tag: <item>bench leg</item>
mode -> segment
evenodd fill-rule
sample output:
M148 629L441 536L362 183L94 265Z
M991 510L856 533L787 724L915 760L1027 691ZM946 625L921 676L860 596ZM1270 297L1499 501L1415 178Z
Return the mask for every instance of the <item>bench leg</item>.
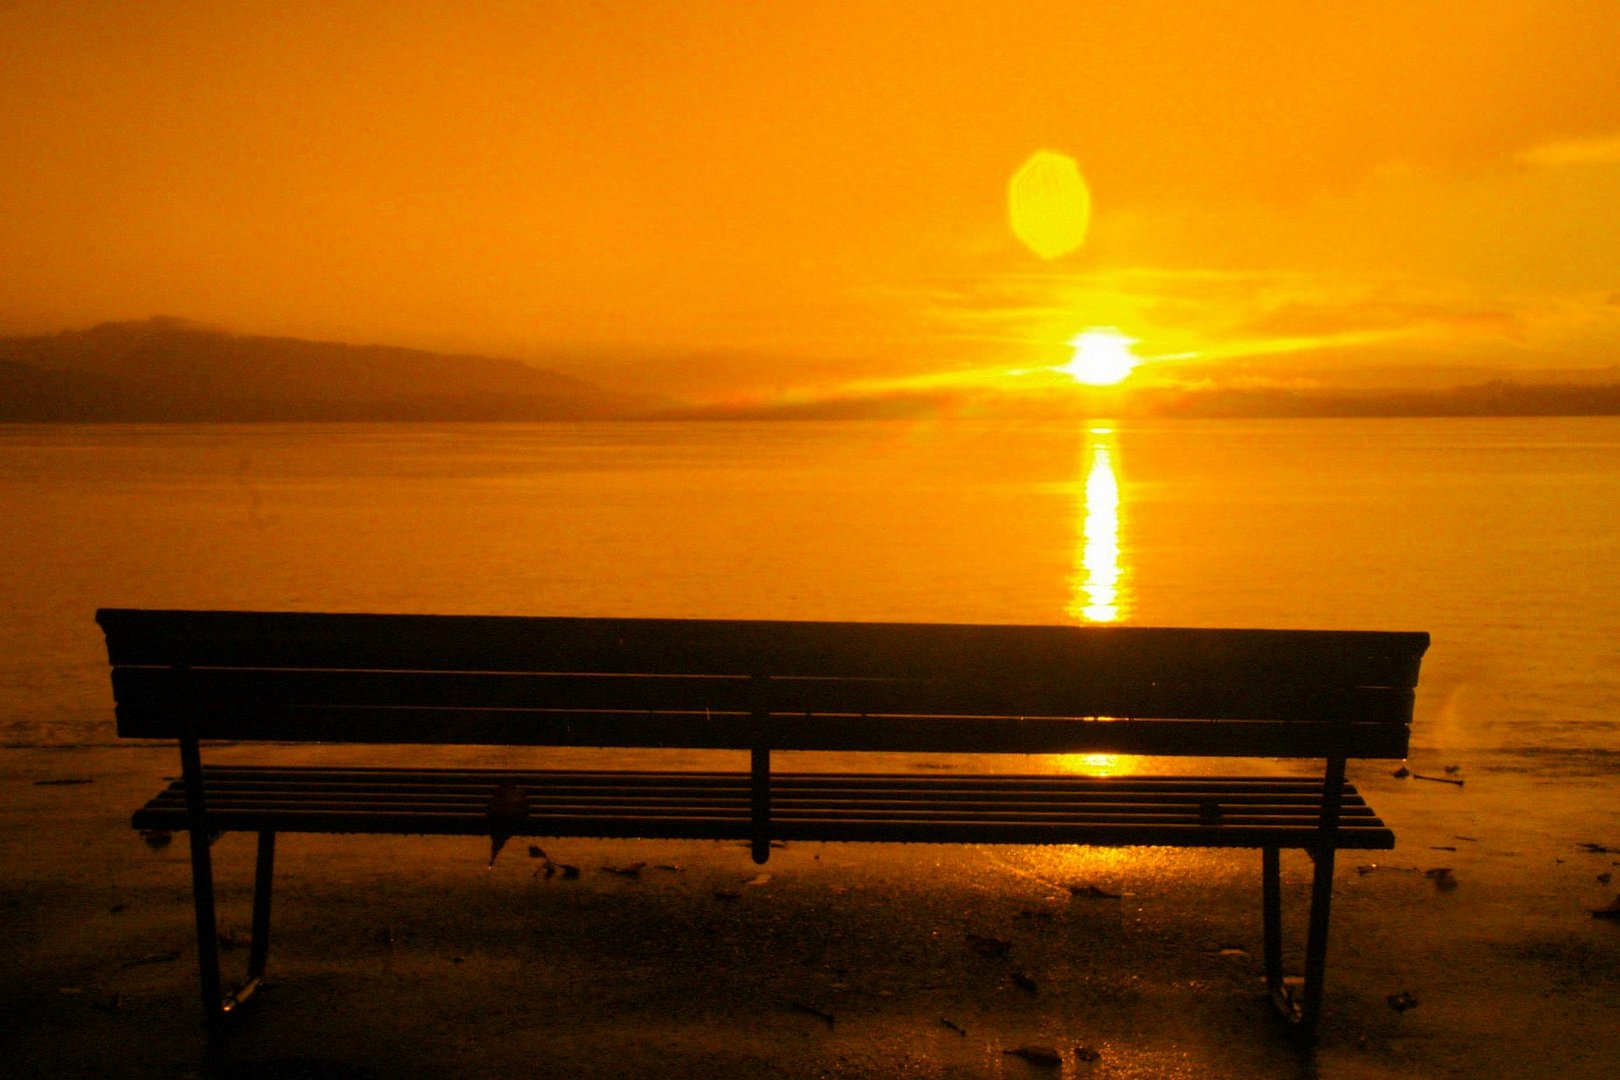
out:
M750 845L752 858L755 864L764 865L770 857L771 815L770 752L769 747L754 747L751 752L751 806L752 830Z
M1299 1019L1302 1026L1308 1030L1314 1028L1320 1016L1323 997L1324 975L1336 849L1325 847L1312 853L1315 861L1311 906L1307 935L1302 1011Z
M223 991L220 972L218 931L215 909L210 836L205 829L193 828L190 834L200 988L206 1022L212 1027L218 1025L248 1001L261 987L268 951L274 854L274 832L260 832L258 836L251 939L246 980L228 993Z
M1283 983L1280 869L1280 852L1278 848L1270 847L1262 849L1263 865L1263 914L1265 975L1269 992L1279 1007L1285 1007L1287 1001Z
M189 831L200 987L206 1022L212 1025L220 1020L223 1013L218 958L218 946L211 855L211 837L206 828L194 826Z
M1335 850L1330 848L1309 852L1315 864L1305 950L1305 968L1303 984L1294 992L1286 983L1283 972L1280 872L1280 851L1275 848L1264 848L1263 853L1263 913L1265 977L1270 995L1279 1012L1307 1034L1313 1031L1320 1017L1322 1005Z
M269 945L275 835L273 831L262 831L258 836L250 952L248 964L248 980L256 983L264 973Z

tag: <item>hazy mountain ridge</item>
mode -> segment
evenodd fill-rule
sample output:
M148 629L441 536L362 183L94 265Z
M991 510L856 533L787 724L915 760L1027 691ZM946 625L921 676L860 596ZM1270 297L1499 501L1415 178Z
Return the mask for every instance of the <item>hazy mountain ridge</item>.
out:
M505 359L436 353L392 346L363 346L280 337L240 335L165 316L139 322L104 323L89 329L41 336L0 338L0 421L163 421L516 420L605 419L648 413L664 404L659 398L611 392L574 378Z
M1014 420L1082 416L1197 418L1452 416L1620 415L1620 370L1591 371L1583 381L1533 383L1499 379L1440 389L1304 388L1217 385L1080 388L1031 392L990 388L866 394L836 392L805 398L681 405L653 395L622 394L518 361L402 348L235 334L170 316L135 322L116 322L51 335L0 337L0 422L525 421L644 418L701 420L898 419L960 415Z

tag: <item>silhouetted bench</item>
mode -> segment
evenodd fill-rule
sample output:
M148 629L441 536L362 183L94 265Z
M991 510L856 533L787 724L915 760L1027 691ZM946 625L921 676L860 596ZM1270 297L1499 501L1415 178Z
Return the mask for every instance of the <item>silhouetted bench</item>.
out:
M1429 636L1419 633L318 614L103 610L120 736L179 739L183 775L133 816L134 827L190 832L202 997L211 1022L234 1009L258 987L267 956L275 834L299 832L746 840L763 863L773 840L1230 847L1261 849L1265 973L1279 1007L1309 1029L1319 1018L1335 851L1392 848L1395 838L1345 779L1346 759L1405 757L1416 681ZM203 740L746 750L750 768L728 772L202 765ZM1322 759L1321 776L1124 776L772 772L771 752L792 750L984 755L1068 753ZM217 960L210 839L230 830L259 834L247 983L223 994ZM1279 851L1300 848L1315 860L1302 992L1293 994L1283 977Z

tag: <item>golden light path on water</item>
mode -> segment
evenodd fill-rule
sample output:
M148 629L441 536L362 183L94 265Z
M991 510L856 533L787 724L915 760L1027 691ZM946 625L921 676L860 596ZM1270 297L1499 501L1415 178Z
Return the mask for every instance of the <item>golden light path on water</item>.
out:
M1066 614L1089 623L1110 623L1120 621L1128 611L1128 598L1122 554L1120 485L1115 462L1117 451L1113 426L1100 425L1089 428L1081 461L1083 484L1079 486L1075 564L1071 580L1071 598ZM1088 775L1107 776L1119 771L1128 764L1119 755L1096 753L1065 755L1063 767Z
M1107 623L1119 621L1125 613L1120 535L1121 512L1119 483L1114 464L1115 440L1113 427L1099 426L1089 429L1084 458L1085 477L1081 496L1075 572L1072 578L1072 600L1067 610L1070 615L1088 622Z

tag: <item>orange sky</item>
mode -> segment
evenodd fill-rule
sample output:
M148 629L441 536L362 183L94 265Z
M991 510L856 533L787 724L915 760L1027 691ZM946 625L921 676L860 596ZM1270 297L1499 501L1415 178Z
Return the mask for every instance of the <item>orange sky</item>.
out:
M1501 369L1529 373L1605 367L1620 359L1620 24L1613 0L1438 3L1163 2L741 3L127 2L27 0L0 5L0 332L34 332L167 312L239 330L514 355L622 385L693 394L766 393L1066 361L1065 342L1089 326L1117 326L1147 356L1181 355L1138 376L1269 382L1450 382ZM1091 233L1080 251L1047 262L1020 245L1008 228L1007 179L1041 148L1073 156L1092 189Z

